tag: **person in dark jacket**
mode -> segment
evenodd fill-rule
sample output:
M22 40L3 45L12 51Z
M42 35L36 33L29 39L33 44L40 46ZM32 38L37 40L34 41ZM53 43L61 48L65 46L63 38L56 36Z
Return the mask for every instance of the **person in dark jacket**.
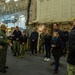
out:
M64 28L63 32L64 36L64 50L63 53L65 57L66 55L67 49L67 45L69 32L68 33L67 28Z
M53 26L53 32L58 32L59 35L62 41L62 49L61 47L62 51L62 55L63 55L64 45L64 36L63 32L59 29L59 26L56 22ZM56 64L55 63L54 60L51 64L52 65Z
M13 40L14 37L12 33L8 38L12 44L11 48L12 52L13 53L14 53L13 46L13 42L14 38Z
M52 32L58 32L58 35L59 33L61 40L62 38L62 41L63 43L65 38L63 33L62 30L59 29L59 25L58 24L54 24L53 27L54 31Z
M31 47L32 54L34 54L34 50L35 51L35 55L37 55L37 49L38 37L38 31L37 33L36 28L33 28L33 32L32 32L30 37Z
M19 48L20 50L19 46L20 48L19 37L21 36L21 32L18 27L17 25L16 28L13 33L13 45L14 49L13 47L14 55L12 56L16 56L17 52L18 54L19 57Z
M19 53L19 58L24 58L25 50L27 41L27 37L25 31L23 31L22 34L19 39L20 43L20 53L19 51L20 55Z
M45 61L50 61L51 55L50 51L51 47L51 33L50 29L47 29L46 31L45 40L45 44L46 56L44 60Z
M62 45L62 41L58 33L59 32L54 32L53 35L52 40L51 44L52 42L51 48L52 46L52 54L54 58L55 64L54 74L57 74L58 73L59 63L60 56L62 55L62 50L61 52Z
M53 32L58 32L59 35L62 41L62 54L63 56L64 47L65 35L64 37L63 31L59 29L59 25L58 24L54 24L53 26L54 30Z
M70 32L69 35L69 50L67 62L68 62L68 70L67 68L68 72L68 75L75 75L75 20L73 23L73 27Z

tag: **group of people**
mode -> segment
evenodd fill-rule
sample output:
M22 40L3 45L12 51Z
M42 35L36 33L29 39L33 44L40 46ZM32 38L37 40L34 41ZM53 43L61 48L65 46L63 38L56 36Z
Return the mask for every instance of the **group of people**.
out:
M24 58L25 51L27 40L26 31L24 29L22 32L20 31L18 26L16 26L15 30L14 30L9 39L10 39L13 45L11 48L13 53L13 56L18 56L20 58Z
M27 32L25 30L21 32L18 27L17 25L16 27L9 39L11 40L11 44L9 41L8 43L8 38L6 34L6 27L3 23L0 28L0 72L5 73L6 73L6 68L7 70L8 66L6 66L6 59L8 46L10 45L13 53L13 56L17 56L18 54L19 58L24 58L25 51L25 47L27 46L25 46L27 42L27 37L25 33Z
M75 41L74 37L75 39L74 35L75 37L74 31L75 33L75 21L74 21L72 30L69 33L66 29L65 27L63 31L59 29L59 25L55 23L53 26L53 32L52 34L50 28L48 28L44 29L40 35L39 44L40 42L39 47L39 51L37 50L38 42L39 33L38 33L36 28L33 28L33 32L32 30L30 37L29 35L30 44L30 48L32 55L37 55L38 51L40 55L41 53L45 54L45 57L44 61L49 61L51 60L51 56L55 57L54 58L54 60L51 64L51 65L55 64L54 73L55 74L59 73L58 72L59 67L60 63L60 58L63 54L65 57L67 50L67 46L69 43L68 50L69 48L68 53L68 57L67 55L68 59L67 58L68 66L68 75L74 75L75 73L75 57L74 59L75 55L75 42L73 41ZM6 72L6 68L8 68L8 66L6 66L6 58L8 45L10 45L13 53L13 56L18 56L20 58L24 58L25 51L26 47L27 41L26 31L25 30L21 32L22 31L20 31L18 26L16 26L15 30L14 30L9 39L11 40L11 43L7 42L7 38L4 26L3 24L0 29L0 72L6 73L4 72Z
M51 64L51 65L55 64L54 74L57 74L58 72L58 70L60 63L59 64L60 58L63 54L65 57L67 50L66 51L67 48L66 47L67 45L69 32L66 30L66 29L65 27L63 31L60 30L58 24L54 24L53 26L53 30L54 28L52 35L51 32L50 28L44 29L40 35L40 42L39 47L39 51L40 55L42 52L44 54L45 52L45 57L44 61L50 61L51 57L51 53L52 54L54 58L54 62L52 63ZM36 28L34 28L33 31L30 36L30 41L31 45L30 43L30 50L33 52L31 53L37 55L37 50L38 36L39 36L37 30L36 32Z

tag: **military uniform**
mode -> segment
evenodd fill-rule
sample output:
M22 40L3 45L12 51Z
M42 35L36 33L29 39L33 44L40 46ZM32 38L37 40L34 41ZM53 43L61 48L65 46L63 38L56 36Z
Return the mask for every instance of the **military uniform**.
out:
M73 27L70 32L69 35L69 48L67 60L68 64L67 70L68 68L68 75L75 75L75 27Z
M20 52L19 57L24 57L26 47L27 39L26 35L22 36L24 35L21 35L19 40L20 42L20 50L19 54Z
M4 32L0 30L0 46L2 46L2 49L0 49L0 71L2 72L6 72L4 71L6 63L7 50L9 43L7 41L6 33L5 35Z
M45 37L45 33L41 33L40 36L40 44L39 49L39 53L43 52L44 55L44 49Z
M68 75L75 75L75 65L68 64L67 67Z
M18 54L19 55L20 46L19 39L20 35L21 37L21 31L17 30L19 31L14 30L13 35L14 35L13 40L13 49L14 55L15 57L17 52Z

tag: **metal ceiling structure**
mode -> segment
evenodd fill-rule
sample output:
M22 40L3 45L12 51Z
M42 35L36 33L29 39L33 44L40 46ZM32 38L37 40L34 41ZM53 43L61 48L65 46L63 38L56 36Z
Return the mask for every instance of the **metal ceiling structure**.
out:
M30 13L30 9L32 0L28 0L28 4L27 13L27 18L26 25L28 25L29 21Z
M10 14L15 13L21 11L27 10L28 8L28 0L8 0L8 2L5 1L7 0L0 0L0 15Z

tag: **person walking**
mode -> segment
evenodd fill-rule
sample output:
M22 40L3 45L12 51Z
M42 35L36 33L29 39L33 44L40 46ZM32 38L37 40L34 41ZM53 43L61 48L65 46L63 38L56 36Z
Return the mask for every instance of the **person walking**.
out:
M54 58L55 64L54 74L57 74L58 73L59 65L59 60L62 54L61 47L62 49L62 41L58 33L59 32L54 32L53 35L52 40L51 44L52 42L51 48L52 46L52 54Z
M62 30L59 29L59 26L56 22L53 26L53 34L54 32L58 32L58 33L62 41L62 46L61 51L62 49L62 54L63 56L64 44L64 35L62 31ZM50 63L50 65L54 65L55 63L54 59L53 62ZM59 60L60 60L60 59L59 58Z

